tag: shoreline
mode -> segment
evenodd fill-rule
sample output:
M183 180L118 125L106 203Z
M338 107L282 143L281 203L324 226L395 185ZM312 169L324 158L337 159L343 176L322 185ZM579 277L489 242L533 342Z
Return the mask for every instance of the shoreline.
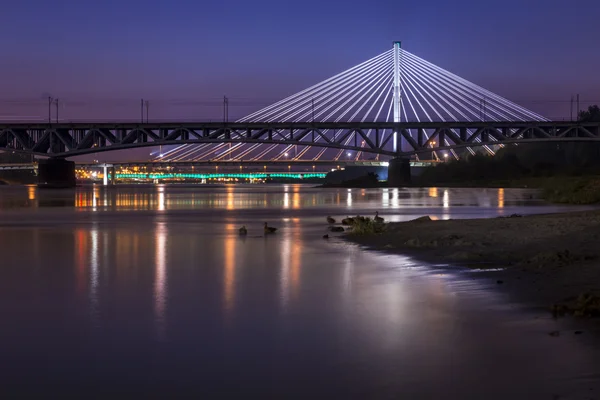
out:
M512 300L524 306L560 316L568 314L579 316L600 317L600 210L483 219L431 220L426 217L411 221L386 223L383 233L361 235L350 232L342 236L344 240L363 246L370 250L403 255L434 265L444 264L449 269L478 269L477 279L485 279L496 283L500 291L507 293Z

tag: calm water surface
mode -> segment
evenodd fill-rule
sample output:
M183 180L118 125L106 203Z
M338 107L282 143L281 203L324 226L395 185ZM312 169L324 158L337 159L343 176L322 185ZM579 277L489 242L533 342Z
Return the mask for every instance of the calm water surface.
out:
M547 332L562 328L565 323L523 310L497 292L495 287L463 270L434 268L406 257L369 252L337 239L323 240L326 218L378 212L389 221L400 221L428 214L440 219L485 217L559 211L565 208L544 205L532 191L492 189L353 189L315 189L306 185L209 188L168 186L103 188L85 187L70 191L39 190L33 187L0 187L0 242L3 250L0 265L0 391L5 395L37 394L44 398L73 393L86 398L105 398L109 395L175 397L186 394L204 398L392 398L530 399L577 398L593 398L599 394L600 356L594 335L550 337ZM280 229L276 235L263 237L262 226L265 221ZM237 236L240 225L248 226L248 237Z

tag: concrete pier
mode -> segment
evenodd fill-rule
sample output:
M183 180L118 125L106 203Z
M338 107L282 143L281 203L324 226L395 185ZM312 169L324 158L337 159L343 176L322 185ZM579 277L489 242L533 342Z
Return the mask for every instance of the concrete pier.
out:
M410 158L394 158L389 161L388 172L388 187L401 187L411 183L411 173Z
M64 159L54 158L38 160L38 186L41 188L71 188L76 186L75 163Z

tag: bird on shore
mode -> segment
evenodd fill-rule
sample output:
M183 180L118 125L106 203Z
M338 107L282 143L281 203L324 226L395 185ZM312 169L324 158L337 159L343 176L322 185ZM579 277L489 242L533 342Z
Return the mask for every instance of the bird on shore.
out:
M329 239L329 235L328 234L324 234L326 235L323 235L323 239Z
M384 222L384 218L383 218L378 215L378 211L377 210L374 218L374 220L375 222L382 223Z
M264 224L264 233L267 234L275 233L277 230L277 228L273 227L269 227L266 221Z
M336 220L330 216L327 216L327 222L330 224L335 224L336 222Z
M241 226L243 227L239 228L239 234L242 235L246 235L247 233L247 228L245 226Z

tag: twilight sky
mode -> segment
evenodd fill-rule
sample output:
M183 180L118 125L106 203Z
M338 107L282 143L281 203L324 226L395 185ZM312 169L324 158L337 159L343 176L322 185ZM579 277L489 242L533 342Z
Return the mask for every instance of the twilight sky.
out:
M570 94L580 93L583 107L589 102L600 102L600 81L599 74L600 2L596 0L507 0L503 1L457 0L384 1L312 0L289 2L279 0L229 1L185 0L19 0L3 6L0 28L0 116L42 118L47 114L44 97L50 95L63 99L61 113L87 115L94 109L94 115L109 118L113 115L138 117L140 98L149 99L152 117L221 118L220 98L226 94L230 99L230 117L236 118L302 89L389 49L393 40L402 40L406 50L550 118L568 118ZM8 100L22 100L17 106Z

